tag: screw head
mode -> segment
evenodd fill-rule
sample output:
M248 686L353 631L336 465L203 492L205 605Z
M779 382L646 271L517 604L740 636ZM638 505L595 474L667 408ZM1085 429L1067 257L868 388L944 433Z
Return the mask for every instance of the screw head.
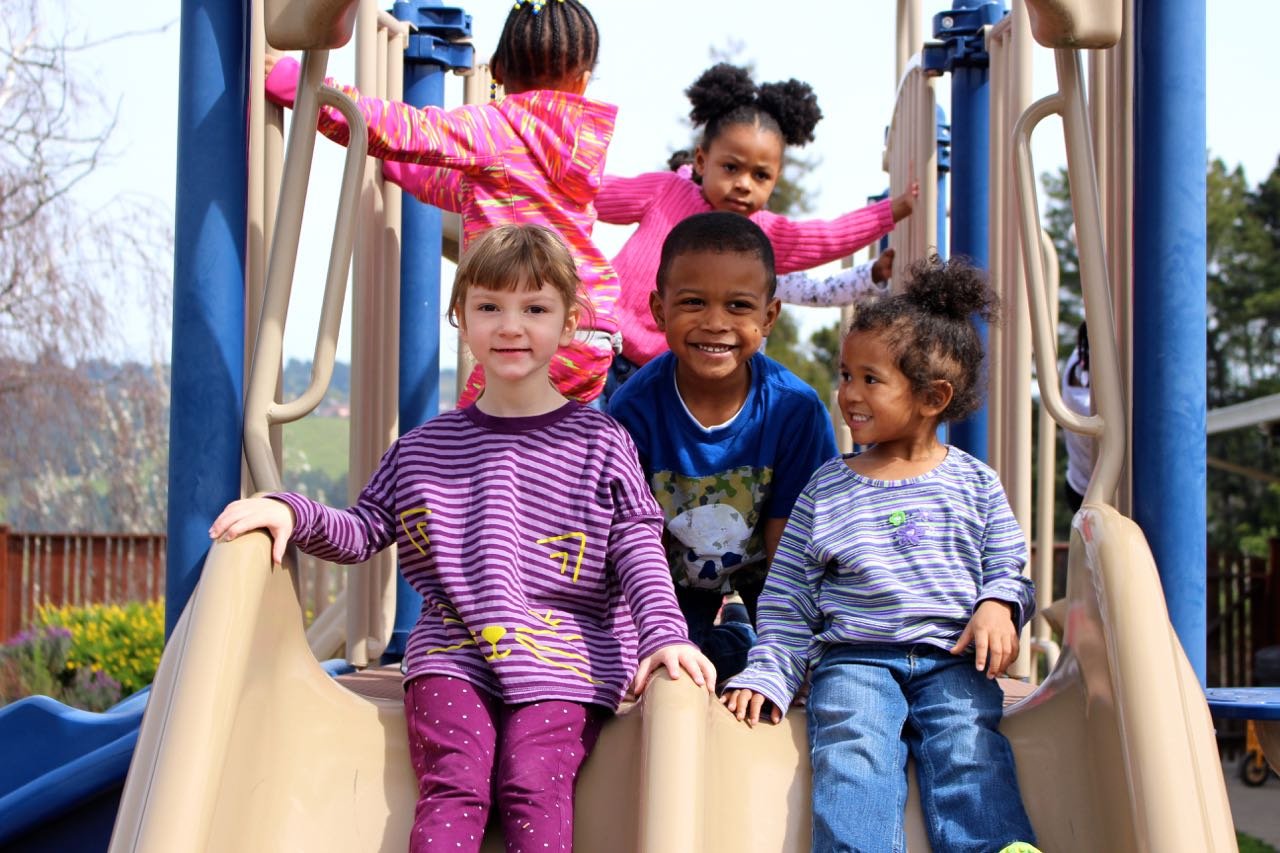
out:
M944 16L941 21L943 28L948 29L954 27L955 23L955 19L950 16Z

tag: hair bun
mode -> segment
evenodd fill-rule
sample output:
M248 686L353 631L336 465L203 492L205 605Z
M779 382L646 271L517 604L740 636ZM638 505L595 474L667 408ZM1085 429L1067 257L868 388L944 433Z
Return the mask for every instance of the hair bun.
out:
M915 263L909 271L904 296L924 312L947 318L966 320L976 313L988 322L996 322L998 313L998 299L990 287L984 272L965 258L953 258L944 262L934 255Z
M740 106L754 103L758 90L747 69L725 63L720 63L703 72L699 77L685 92L692 105L689 115L695 126L705 124L717 117L725 114Z
M787 144L801 146L814 140L814 129L823 116L812 87L808 84L793 78L787 81L762 84L759 88L757 98L760 108L772 115L777 122Z

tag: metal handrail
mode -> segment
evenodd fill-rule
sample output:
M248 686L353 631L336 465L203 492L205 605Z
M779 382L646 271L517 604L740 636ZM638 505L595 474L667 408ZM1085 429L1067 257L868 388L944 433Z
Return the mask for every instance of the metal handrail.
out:
M912 215L899 223L889 235L889 246L895 250L895 269L902 270L936 250L938 245L936 212L938 203L937 170L937 117L933 78L925 73L918 54L910 60L899 84L893 114L886 138L884 166L890 175L890 198L904 192L913 179L919 183L919 195Z
M323 398L332 375L342 308L352 251L367 142L366 123L352 101L341 92L323 85L328 50L304 52L280 190L277 221L268 261L265 291L246 396L244 422L244 451L254 490L279 490L283 486L271 447L269 427L297 420L315 408ZM336 108L347 121L351 132L345 160L318 334L309 386L297 399L287 403L273 402L282 354L284 327L295 268L308 181L317 134L315 130L321 105Z
M1013 138L1023 262L1031 311L1035 358L1042 405L1062 427L1099 439L1099 451L1092 476L1084 497L1085 503L1110 502L1118 484L1126 451L1126 423L1108 273L1103 242L1101 215L1089 115L1084 93L1083 73L1077 51L1058 48L1055 52L1059 91L1032 104L1016 122ZM1091 384L1097 415L1080 415L1067 408L1060 393L1061 380L1056 360L1057 337L1048 306L1038 204L1030 146L1030 136L1040 121L1051 114L1061 115L1066 143L1068 171L1079 252L1079 266L1085 309L1091 328Z

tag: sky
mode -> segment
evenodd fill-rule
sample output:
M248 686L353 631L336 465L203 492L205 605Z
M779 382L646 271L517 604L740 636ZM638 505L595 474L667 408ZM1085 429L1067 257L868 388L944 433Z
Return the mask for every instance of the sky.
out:
M601 56L588 95L620 106L617 128L608 156L608 170L625 175L663 168L668 153L690 142L684 89L710 64L713 47L755 64L758 82L795 78L811 83L825 115L804 155L820 162L805 182L814 217L832 217L865 204L866 197L883 191L888 180L881 168L883 133L891 115L894 92L894 1L872 0L835 4L825 0L707 0L681 4L677 21L666 4L597 0L589 4L601 30ZM180 4L171 0L136 0L107 4L129 14L105 14L102 2L63 0L72 35L107 43L75 55L75 71L91 81L106 105L119 107L111 160L77 188L77 198L97 209L121 195L149 197L160 211L174 209ZM1217 0L1206 24L1208 153L1244 170L1249 182L1261 181L1275 165L1280 148L1280 111L1274 108L1275 83L1280 74L1270 53L1280 20L1280 5L1267 0ZM316 281L316 287L296 286L285 342L286 357L310 358L320 309L305 298L319 292L324 275L332 205L341 169L341 151L332 144L320 143L313 168L311 202L317 214L308 213L296 282ZM478 58L489 58L511 0L474 0L461 4L471 15ZM122 336L131 352L150 352L155 328L137 310L122 302ZM1059 124L1051 118L1040 125L1034 156L1038 173L1062 164ZM1037 48L1034 93L1036 98L1055 89L1051 52ZM630 229L599 224L596 239L610 256L622 245ZM332 54L328 71L340 80L351 81L352 47ZM806 330L831 322L832 309L796 309ZM462 79L446 82L446 107L461 102ZM924 0L926 20L953 4ZM1264 102L1250 104L1251 93L1263 93ZM57 15L57 4L45 3L46 14ZM944 85L939 102L950 112ZM347 347L345 330L339 354Z

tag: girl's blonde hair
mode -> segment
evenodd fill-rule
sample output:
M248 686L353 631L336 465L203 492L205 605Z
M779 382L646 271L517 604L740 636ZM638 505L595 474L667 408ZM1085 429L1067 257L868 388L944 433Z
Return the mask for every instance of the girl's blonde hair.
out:
M543 285L552 287L562 298L567 312L575 310L590 312L589 304L583 296L581 282L572 256L565 244L555 232L545 227L531 224L508 224L498 226L484 233L468 247L458 266L447 309L447 318L456 328L469 290L474 284L492 290L540 289Z

